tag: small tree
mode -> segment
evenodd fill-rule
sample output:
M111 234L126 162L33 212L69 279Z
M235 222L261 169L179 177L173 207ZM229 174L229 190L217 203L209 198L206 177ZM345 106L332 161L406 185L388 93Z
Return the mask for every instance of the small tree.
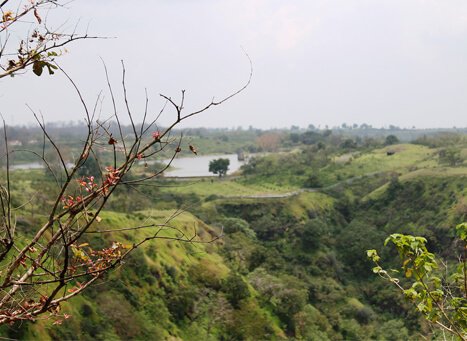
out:
M239 308L240 301L250 296L250 294L248 286L239 274L234 273L230 273L228 277L223 281L223 290L226 294L228 300L235 308Z
M221 177L226 175L228 170L229 170L230 160L225 158L221 158L210 161L209 166L209 172L211 172L214 174L218 174L220 178Z
M397 136L393 135L388 135L385 140L385 144L386 146L395 144L399 143L399 138L398 140Z

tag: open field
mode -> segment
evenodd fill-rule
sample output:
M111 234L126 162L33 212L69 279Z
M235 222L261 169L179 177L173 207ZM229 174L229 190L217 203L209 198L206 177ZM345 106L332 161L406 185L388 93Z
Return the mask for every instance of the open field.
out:
M326 185L330 185L346 179L382 172L396 172L402 174L412 171L419 168L429 168L437 166L437 150L428 148L424 146L408 144L400 144L402 145L389 146L366 153L358 154L350 158L349 154L344 154L346 162L337 157L337 161L320 170L320 174L323 178ZM396 152L392 155L386 155L390 151Z
M420 178L447 178L452 177L463 178L467 178L467 167L460 167L456 168L450 167L437 167L435 168L428 168L418 169L414 171L406 173L399 177L399 181L403 182L408 181L413 181ZM373 191L364 197L363 200L373 199L374 200L378 198L388 189L389 183L387 183Z
M191 182L186 181L178 183L173 182L173 183L165 187L161 187L162 192L181 194L190 194L192 193L201 196L206 196L215 195L223 197L233 197L244 196L284 194L298 189L290 186L280 186L272 184L257 184L247 185L234 180L227 179L207 179L195 180Z
M429 168L419 169L412 172L407 173L400 177L400 180L404 181L405 180L409 180L420 177L450 177L454 176L459 177L467 177L467 167L460 167L456 168L450 167L438 167L436 168Z
M342 170L335 172L338 174L343 174L355 176L370 173L382 171L392 171L407 172L410 168L415 166L420 167L432 167L436 166L436 161L433 159L437 151L423 146L404 144L403 145L391 146L376 150L356 157L352 160L347 162ZM387 151L395 151L394 155L387 156Z

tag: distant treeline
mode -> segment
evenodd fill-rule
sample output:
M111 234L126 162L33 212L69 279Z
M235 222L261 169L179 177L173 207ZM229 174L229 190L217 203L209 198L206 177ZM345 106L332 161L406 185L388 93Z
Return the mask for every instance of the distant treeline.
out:
M364 137L379 137L391 134L396 136L402 141L412 141L420 137L443 133L454 133L467 134L467 128L429 128L425 129L409 128L401 128L397 126L391 125L387 128L377 128L367 124L359 124L348 125L344 123L340 126L328 127L327 124L324 128L310 124L307 128L303 128L293 125L289 128L283 128L261 129L252 127L244 128L240 126L232 128L220 127L222 128L206 128L202 127L188 128L173 130L173 133L182 133L189 136L206 136L224 134L229 134L235 132L249 132L258 135L268 132L289 132L302 133L308 131L313 131L321 133L327 131L331 131L335 134L341 134ZM70 121L72 122L51 122L46 124L47 131L52 136L59 139L74 137L79 138L85 135L87 131L87 127L84 123ZM32 139L42 138L42 131L39 126L29 125L8 125L8 139L25 142ZM114 120L103 123L103 126L108 127L109 131L115 134L119 133L117 124ZM129 134L133 132L131 125L121 125L123 134ZM4 132L2 128L0 135L4 140ZM137 124L137 128L141 128L141 124ZM158 128L162 130L163 126Z

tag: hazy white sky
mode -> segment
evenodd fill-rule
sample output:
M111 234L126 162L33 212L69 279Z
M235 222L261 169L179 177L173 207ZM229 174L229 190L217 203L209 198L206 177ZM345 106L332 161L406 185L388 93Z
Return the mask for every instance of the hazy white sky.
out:
M116 89L120 89L120 59L125 60L131 102L135 112L136 120L140 120L144 99L144 88L148 89L153 113L157 113L162 103L159 92L177 98L181 89L186 89L186 109L193 109L210 101L212 97L219 98L240 87L248 79L249 63L241 47L248 52L253 62L254 73L251 85L246 91L223 105L190 121L186 126L227 127L252 125L260 128L318 125L338 125L342 123L366 123L378 126L393 124L408 127L467 127L467 2L463 0L174 0L143 1L102 0L75 0L68 10L49 14L51 23L69 20L69 28L79 19L83 30L89 24L89 33L117 38L79 42L69 47L70 52L59 60L83 91L89 103L93 102L100 89L107 89L100 57L106 62ZM0 80L0 110L10 123L18 124L33 121L25 103L44 113L45 120L78 120L82 115L77 98L62 76L45 76L38 78L30 72L17 78ZM174 115L169 110L161 121L166 124ZM110 112L104 104L102 116Z

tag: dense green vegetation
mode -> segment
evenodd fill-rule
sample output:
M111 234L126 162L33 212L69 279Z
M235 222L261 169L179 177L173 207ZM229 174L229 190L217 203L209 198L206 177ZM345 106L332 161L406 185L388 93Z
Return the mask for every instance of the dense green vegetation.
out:
M380 247L389 234L402 233L425 236L429 250L448 261L455 260L455 226L467 220L467 138L462 135L430 135L411 143L398 143L397 131L374 137L356 136L355 129L339 133L319 130L281 132L277 152L250 159L241 176L195 180L187 182L159 179L143 187L125 187L115 194L96 229L126 227L162 221L179 208L186 211L171 222L187 235L198 234L197 241L208 241L223 232L224 237L211 243L181 243L157 240L134 252L128 261L94 286L61 308L72 317L57 325L45 320L1 327L1 336L18 339L60 339L107 340L111 339L256 340L302 339L308 340L405 340L438 335L397 291L372 273L366 250ZM45 218L43 214L54 188L45 170L23 170L11 172L18 206L27 202L31 215L17 218L18 228L26 235ZM222 135L225 144L254 152L275 139L257 140L261 131L234 131L209 132ZM127 245L151 232L147 228L115 234L89 234L86 241L94 248L108 247L115 240ZM188 138L201 151L219 151L218 138L200 133ZM389 267L396 267L398 260L395 251L385 247L380 254Z

